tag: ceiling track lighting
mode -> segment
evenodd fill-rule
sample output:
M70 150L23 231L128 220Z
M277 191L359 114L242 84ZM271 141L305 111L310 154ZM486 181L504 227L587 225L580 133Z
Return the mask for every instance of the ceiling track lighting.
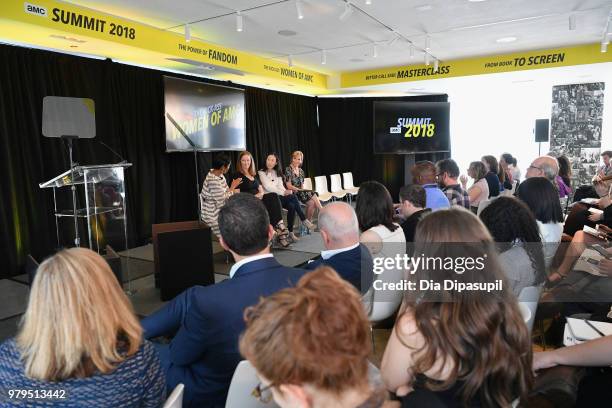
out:
M572 14L569 17L569 29L570 31L574 31L576 28L576 15Z
M433 69L434 73L437 73L439 68L439 63L438 59L434 59L434 67Z
M425 53L425 65L428 66L430 65L430 56L426 51Z
M373 49L372 56L373 58L377 58L378 56L378 48L376 43L373 44Z
M327 52L326 50L322 50L321 57L321 64L324 65L327 63Z
M410 44L409 50L409 54L410 58L414 58L415 52L415 48L413 44Z
M297 14L297 18L301 20L301 19L305 18L304 17L301 0L296 0L295 3Z
M290 55L288 55L288 65L289 67L293 67L293 63L292 56Z
M353 10L352 6L350 2L346 2L345 5L345 9L341 15L339 17L340 20L343 21L347 19L353 12Z
M189 24L185 24L184 34L185 36L185 40L186 42L190 42L191 40L191 30Z
M396 43L399 39L399 35L395 32L393 32L394 36L391 40L388 41L387 46L391 46Z
M243 30L243 17L240 11L237 11L236 14L236 31L238 32L242 32Z
M431 49L431 41L429 36L426 36L425 41L425 50L428 51Z

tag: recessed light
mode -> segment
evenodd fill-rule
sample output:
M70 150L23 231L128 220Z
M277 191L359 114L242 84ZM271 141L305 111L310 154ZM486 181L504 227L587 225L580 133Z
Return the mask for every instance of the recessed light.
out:
M497 43L508 43L516 41L518 39L515 37L512 36L508 37L503 37L496 40Z
M282 36L294 36L298 33L297 32L290 30L282 30L278 31L278 34Z
M352 62L362 62L365 60L358 58L353 58L348 61Z
M415 7L415 10L420 11L428 11L432 9L434 7L431 5L422 5Z

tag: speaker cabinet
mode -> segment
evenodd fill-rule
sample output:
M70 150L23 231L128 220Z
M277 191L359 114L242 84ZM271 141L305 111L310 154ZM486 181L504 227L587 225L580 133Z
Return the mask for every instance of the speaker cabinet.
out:
M157 224L153 225L153 235L155 272L158 279L161 297L161 301L167 301L172 299L183 291L195 285L209 285L214 284L214 278L211 233L210 227L197 221L184 222Z
M548 142L549 140L549 119L537 119L535 123L535 141L538 142Z

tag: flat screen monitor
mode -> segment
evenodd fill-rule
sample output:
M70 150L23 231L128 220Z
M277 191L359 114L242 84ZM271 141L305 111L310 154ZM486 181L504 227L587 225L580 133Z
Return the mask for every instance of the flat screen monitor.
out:
M166 152L192 151L193 147L182 134L181 129L200 151L237 151L246 150L245 117L245 97L242 89L210 84L164 76L164 87Z
M450 103L444 102L376 101L374 105L374 153L385 154L406 154L440 152L450 152L449 120L450 114Z

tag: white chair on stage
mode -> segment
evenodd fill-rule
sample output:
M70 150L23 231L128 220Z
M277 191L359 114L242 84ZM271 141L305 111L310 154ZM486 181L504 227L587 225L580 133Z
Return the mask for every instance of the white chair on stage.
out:
M348 193L350 201L351 200L352 201L353 196L359 195L358 194L359 187L355 187L353 183L353 179L352 172L347 172L342 174L343 183L343 187L346 192Z
M231 381L225 408L270 408L279 407L272 401L267 404L262 403L251 395L252 391L260 382L255 370L249 361L243 360L238 364Z
M326 176L316 176L315 179L315 191L317 192L319 200L322 204L329 201L333 199L333 195L328 190L327 180Z
M184 384L178 384L174 389L171 394L166 401L163 406L163 408L182 408L182 404L184 392Z
M345 197L348 193L347 191L342 189L341 180L340 174L333 174L330 176L331 184L331 193L335 199L341 199Z
M303 189L308 190L313 190L312 181L312 179L308 177L305 177L304 180L302 187Z

